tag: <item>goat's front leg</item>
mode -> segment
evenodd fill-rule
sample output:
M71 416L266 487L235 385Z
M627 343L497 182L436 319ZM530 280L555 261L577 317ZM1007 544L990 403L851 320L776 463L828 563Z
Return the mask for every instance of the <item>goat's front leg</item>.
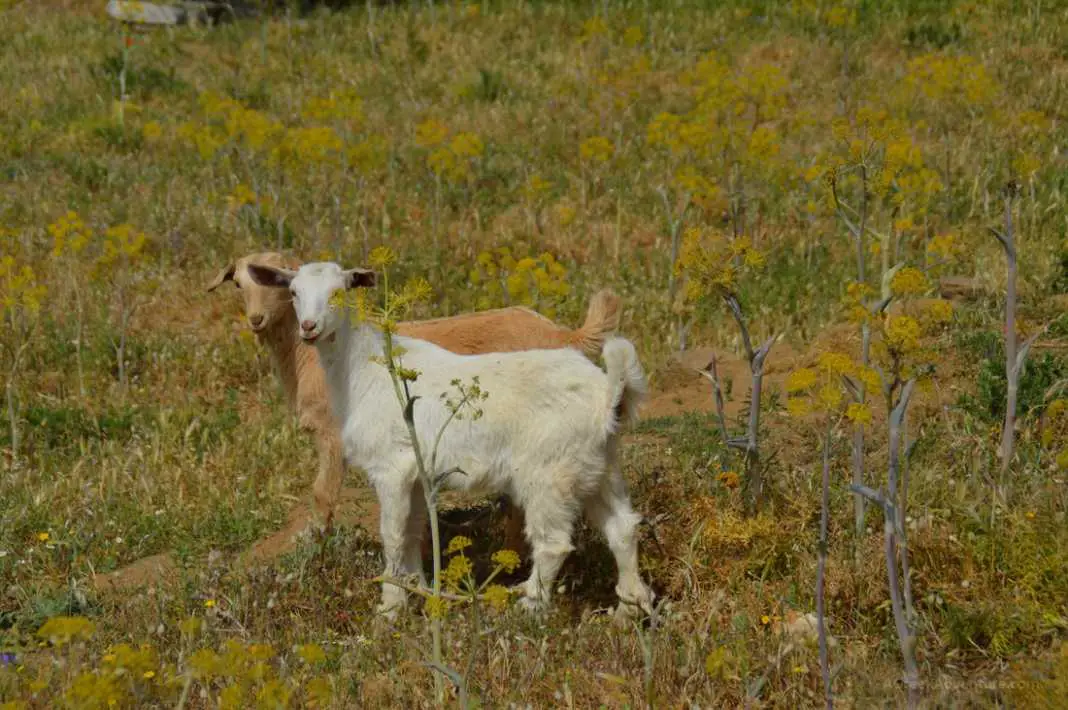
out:
M396 477L377 481L375 486L380 506L380 528L385 566L382 576L400 581L419 571L409 567L409 549L411 544L409 538L412 499L415 493L414 485L407 479L401 480ZM390 619L395 619L398 611L406 606L407 594L404 589L388 582L382 582L382 599L376 610Z
M319 471L313 485L313 493L316 511L321 528L327 531L331 528L335 511L341 492L345 468L345 464L341 440L337 433L332 431L321 431L316 433L317 454L319 461Z
M411 487L409 514L406 532L406 546L404 556L405 573L409 575L417 575L420 586L425 588L427 584L423 562L422 545L428 518L428 509L422 484L418 481Z

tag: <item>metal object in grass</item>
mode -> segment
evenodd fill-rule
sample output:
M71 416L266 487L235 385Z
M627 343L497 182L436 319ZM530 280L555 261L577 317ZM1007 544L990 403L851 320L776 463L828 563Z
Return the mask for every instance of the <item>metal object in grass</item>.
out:
M180 0L173 2L142 2L131 0L108 0L106 11L111 18L123 22L147 25L211 24L217 21L225 14L231 12L228 3L207 1Z

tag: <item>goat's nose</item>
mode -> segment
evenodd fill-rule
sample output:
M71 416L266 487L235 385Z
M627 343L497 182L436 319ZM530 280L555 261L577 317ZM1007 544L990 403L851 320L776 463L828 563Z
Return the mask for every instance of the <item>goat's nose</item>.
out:
M260 326L264 320L264 316L261 314L254 314L249 316L249 320L250 324L256 327Z
M305 320L301 322L301 326L302 330L306 331L310 331L314 330L315 326L314 322L310 320Z

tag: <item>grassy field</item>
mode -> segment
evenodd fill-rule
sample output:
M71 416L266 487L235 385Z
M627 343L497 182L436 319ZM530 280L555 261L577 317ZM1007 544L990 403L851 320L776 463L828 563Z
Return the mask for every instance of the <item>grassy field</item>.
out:
M1052 707L1068 696L1068 356L1065 122L1068 7L1049 0L863 2L523 1L370 4L274 14L215 26L126 31L104 15L102 0L0 1L0 366L6 391L0 448L0 708L193 707L424 707L438 704L427 659L431 630L420 602L393 627L373 621L381 559L361 473L350 473L343 521L328 540L287 542L309 500L315 449L291 418L267 357L246 329L236 293L204 288L232 257L269 248L361 266L383 244L397 252L393 282L424 276L434 291L409 317L433 317L520 303L576 327L596 289L609 286L624 298L623 333L637 345L654 390L642 423L624 438L624 470L642 515L642 571L664 601L654 623L620 630L601 612L615 602L613 559L598 536L583 527L548 618L529 619L517 609L455 607L445 615L445 660L476 707L808 707L825 703L815 635L791 635L790 624L816 608L823 447L830 467L826 595L834 700L843 707L898 707L908 703L885 561L883 511L871 505L858 526L850 485L855 431L863 432L863 482L887 490L889 410L913 378L898 484L910 567L905 621L914 633L922 704L931 707ZM1007 203L1019 258L1017 336L1034 339L1019 388L1015 456L1005 472L998 457L1005 411L1006 257L991 229L1004 230ZM760 402L760 464L725 448L710 381L697 372L716 352L730 438L746 434L751 380L739 319L755 349L773 335ZM444 529L473 537L478 570L496 544L497 520L466 529L454 515ZM765 481L759 505L749 496L756 471ZM867 383L862 400L846 380Z

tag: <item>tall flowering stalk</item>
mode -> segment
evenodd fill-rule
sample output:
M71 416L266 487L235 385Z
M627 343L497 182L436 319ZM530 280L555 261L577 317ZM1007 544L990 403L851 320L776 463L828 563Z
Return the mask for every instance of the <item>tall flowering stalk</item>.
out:
M0 252L0 319L9 335L1 340L6 350L6 368L5 397L10 430L12 465L17 460L19 452L18 414L16 400L16 381L26 352L38 327L41 303L46 294L46 287L38 281L37 275L29 265L20 264L12 254ZM0 235L6 243L10 235ZM7 244L0 244L6 252Z
M410 385L418 379L421 373L403 365L404 350L394 342L398 320L406 315L413 305L429 298L432 289L425 279L415 278L397 291L390 288L388 268L397 258L389 247L378 247L371 253L370 264L380 275L385 295L382 307L371 306L363 289L354 293L338 292L335 306L353 309L356 319L373 321L384 335L384 351L380 362L388 371L409 435L430 524L433 567L433 579L429 590L414 589L402 580L381 577L373 581L391 584L425 595L428 614L431 620L432 645L430 666L434 671L435 691L439 704L445 702L444 677L451 678L461 689L465 686L459 674L444 663L442 636L442 622L450 600L450 588L455 589L470 568L459 569L463 562L450 562L449 570L443 570L437 500L448 477L465 474L458 468L441 471L437 459L438 446L445 431L452 422L467 417L478 419L483 415L479 404L489 396L476 381L466 384L454 379L455 397L442 392L442 399L450 414L429 443L421 439L415 424L415 409L419 396L411 393ZM471 592L475 597L484 593L499 601L501 590L489 589L488 584ZM500 567L514 569L519 562L508 556L499 560Z
M1004 230L991 229L1005 252L1007 274L1005 312L1005 369L1007 390L1005 416L1000 447L1002 488L1013 459L1015 442L1015 424L1019 383L1031 345L1042 331L1036 333L1018 347L1016 330L1017 284L1017 252L1012 212L1012 204L1019 188L1014 181L1004 188Z
M128 384L126 366L126 351L129 326L133 316L144 301L145 293L151 285L142 270L148 255L146 249L148 243L146 235L128 224L120 224L107 229L103 235L102 252L93 266L98 279L110 287L116 312L118 335L113 340L113 348L116 356L117 376L120 387L124 393Z
M848 287L848 302L861 331L861 363L866 366L871 363L872 321L879 317L889 302L885 287L876 291L871 285L867 256L871 250L881 255L881 268L877 281L885 285L893 275L904 255L900 245L905 232L927 222L927 215L933 200L943 187L936 172L928 167L921 152L902 121L891 117L885 109L865 104L857 109L853 120L839 119L832 126L834 152L809 171L809 179L822 178L827 185L830 206L853 242L856 264L856 278ZM854 427L852 459L853 484L864 485L865 438L863 427ZM854 499L854 532L858 545L865 531L866 500L858 494ZM859 404L866 401L869 390L862 382L854 395Z
M794 371L786 381L787 409L793 416L804 417L814 413L818 416L817 428L822 429L821 513L818 549L819 551L815 592L821 674L824 684L825 705L829 709L833 707L833 692L830 668L825 599L826 573L829 551L830 487L831 452L834 433L843 419L861 427L871 426L872 414L866 403L849 402L844 394L854 386L856 380L877 380L877 373L839 353L824 353L819 358L816 369L806 368Z
M751 375L750 402L748 422L745 437L726 439L728 448L744 451L747 499L750 510L756 510L762 505L764 484L759 449L759 429L764 363L778 336L772 336L755 349L750 334L748 321L739 298L738 279L744 273L761 269L765 262L764 254L753 247L751 241L745 237L730 237L719 232L690 228L685 235L675 272L687 277L685 297L688 302L694 303L710 297L721 300L738 326Z
M79 257L90 242L91 234L88 228L76 212L70 211L55 222L49 225L48 230L53 239L52 256L60 261L65 272L65 278L74 296L76 320L76 334L75 341L77 372L80 397L84 400L86 396L86 391L82 353L84 324L84 313L79 274L75 268Z

